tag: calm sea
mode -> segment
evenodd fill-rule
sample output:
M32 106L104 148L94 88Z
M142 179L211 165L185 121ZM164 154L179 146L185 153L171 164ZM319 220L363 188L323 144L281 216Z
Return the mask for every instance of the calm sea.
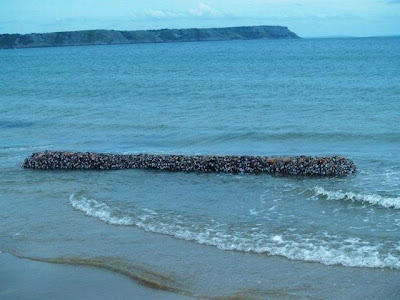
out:
M97 265L129 274L191 295L218 296L233 293L268 295L269 289L318 297L323 290L335 294L333 283L345 287L347 280L400 282L400 38L363 38L359 39L317 39L179 43L0 50L0 251L46 261ZM339 154L353 159L358 166L357 174L340 178L313 178L260 175L192 174L139 170L99 171L33 171L20 168L24 158L32 153L45 150L57 150L140 153L291 155L318 155Z

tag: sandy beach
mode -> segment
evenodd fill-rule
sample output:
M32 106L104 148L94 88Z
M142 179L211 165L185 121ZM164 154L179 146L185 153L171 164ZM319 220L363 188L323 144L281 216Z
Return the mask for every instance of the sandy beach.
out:
M190 298L180 295L146 287L127 277L117 273L92 267L63 265L39 262L26 259L17 258L7 253L0 253L0 298L4 300L9 299L140 299L178 299L190 299Z
M134 279L112 271L95 267L48 263L19 258L4 252L0 254L0 298L5 300L12 299L133 299L172 299L176 300L187 299L306 299L399 299L400 291L396 285L398 273L393 271L381 270L381 275L358 268L354 268L347 272L342 267L334 267L325 269L325 276L320 272L313 272L311 268L299 270L299 264L295 262L288 262L284 264L272 258L266 260L270 272L265 273L266 280L269 284L240 291L233 291L224 295L204 296L199 295L194 298L144 286ZM313 284L320 281L321 285ZM221 290L226 288L220 286Z

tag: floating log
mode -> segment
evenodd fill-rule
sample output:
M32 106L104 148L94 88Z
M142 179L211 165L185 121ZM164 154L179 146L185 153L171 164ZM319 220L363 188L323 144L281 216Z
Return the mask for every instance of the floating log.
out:
M322 157L304 156L275 157L253 156L235 156L229 155L225 156L203 155L173 155L151 154L134 154L130 155L103 153L79 152L47 151L44 152L34 153L24 161L23 167L26 168L50 170L63 169L106 170L133 169L151 169L186 172L204 172L243 173L252 173L256 174L260 173L300 175L346 175L356 172L356 166L352 160L339 156L326 156Z

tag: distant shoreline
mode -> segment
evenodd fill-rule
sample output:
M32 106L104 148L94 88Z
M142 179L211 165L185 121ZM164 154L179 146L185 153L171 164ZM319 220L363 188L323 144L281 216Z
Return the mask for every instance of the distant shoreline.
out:
M75 46L124 44L155 43L170 43L185 42L208 41L250 40L261 39L297 39L300 37L284 26L244 26L240 27L208 28L172 29L148 30L125 31L107 30L88 30L45 33L15 34L0 34L0 49L25 48L50 47Z

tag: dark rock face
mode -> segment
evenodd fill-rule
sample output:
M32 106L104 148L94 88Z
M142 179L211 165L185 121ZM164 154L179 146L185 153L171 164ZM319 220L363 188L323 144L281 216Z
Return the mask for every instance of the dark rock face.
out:
M290 31L287 27L279 26L248 26L244 27L211 28L205 29L172 29L150 30L125 31L105 30L89 30L64 32L44 33L40 34L36 33L26 34L0 34L0 48L17 48L40 47L65 46L90 45L119 44L148 43L179 42L208 41L236 40L265 39L299 38L296 34Z
M213 172L236 173L273 173L296 175L346 175L356 172L356 165L350 160L346 158L338 156L317 157L305 156L283 157L243 156L204 156L144 154L126 155L117 154L49 151L44 152L34 153L24 161L23 167L27 168L51 170L54 169L84 169L105 170L128 169L153 169L173 171L194 172Z

